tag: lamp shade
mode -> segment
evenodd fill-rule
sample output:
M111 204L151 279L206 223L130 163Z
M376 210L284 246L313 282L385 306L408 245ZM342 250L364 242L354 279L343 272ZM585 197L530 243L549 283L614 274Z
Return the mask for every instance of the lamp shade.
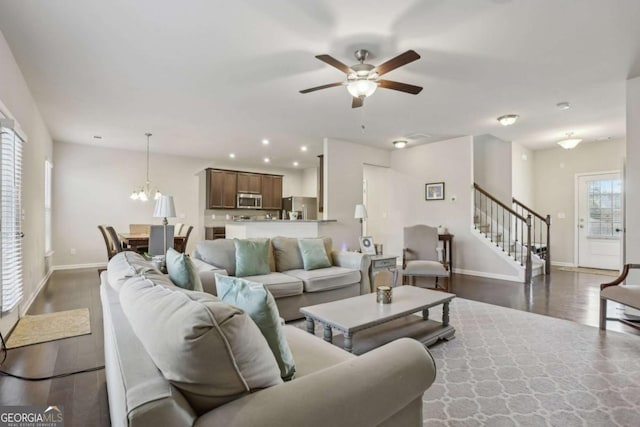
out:
M366 219L367 217L367 213L365 205L361 204L357 204L355 207L354 218L357 219Z
M176 217L174 201L173 196L167 195L163 195L158 198L156 203L154 212L152 217L165 218L172 217Z

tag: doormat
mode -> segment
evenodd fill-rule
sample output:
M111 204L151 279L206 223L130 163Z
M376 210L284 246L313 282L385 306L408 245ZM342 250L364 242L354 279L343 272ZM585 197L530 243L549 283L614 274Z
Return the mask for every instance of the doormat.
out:
M7 342L8 349L31 345L60 339L89 334L91 333L89 308L78 309L38 315L27 315L20 319L17 325L11 334Z
M557 269L561 271L565 271L581 273L600 275L615 277L617 277L621 274L615 270L597 269L593 268L573 267L558 267Z

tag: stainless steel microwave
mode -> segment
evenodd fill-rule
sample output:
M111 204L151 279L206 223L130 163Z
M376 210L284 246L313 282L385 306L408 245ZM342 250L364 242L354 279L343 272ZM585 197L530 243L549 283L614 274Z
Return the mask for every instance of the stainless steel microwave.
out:
M262 195L258 194L238 193L237 196L237 209L262 209Z

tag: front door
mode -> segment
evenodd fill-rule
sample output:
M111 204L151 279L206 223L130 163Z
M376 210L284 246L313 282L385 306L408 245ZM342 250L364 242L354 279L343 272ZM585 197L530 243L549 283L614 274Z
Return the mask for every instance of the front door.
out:
M619 173L609 173L605 174L582 175L578 177L578 204L577 227L578 235L578 266L585 267L618 270L620 266L620 243L622 224L622 185Z

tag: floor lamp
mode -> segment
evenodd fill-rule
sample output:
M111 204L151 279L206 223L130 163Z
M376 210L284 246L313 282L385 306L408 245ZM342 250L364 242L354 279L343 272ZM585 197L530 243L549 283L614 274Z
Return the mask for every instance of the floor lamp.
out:
M157 201L155 207L153 217L159 218L163 218L162 225L163 223L164 245L164 254L166 260L167 244L167 233L168 217L176 217L174 201L172 196L166 195L162 195Z

